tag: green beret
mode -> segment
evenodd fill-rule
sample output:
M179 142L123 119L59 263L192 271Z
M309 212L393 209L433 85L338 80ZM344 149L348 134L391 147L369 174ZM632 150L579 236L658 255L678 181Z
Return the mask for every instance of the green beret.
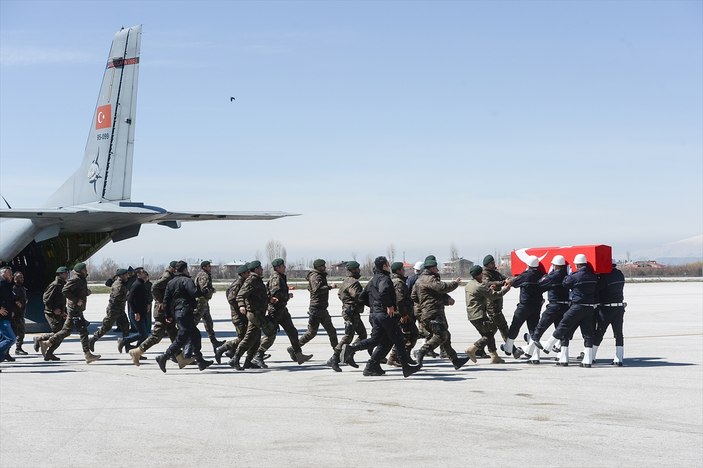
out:
M57 267L56 273L58 274L62 273L66 273L70 271L69 270L66 266L62 266L58 268Z
M346 266L347 270L351 270L360 268L360 264L358 262L354 261L350 261L346 263Z
M251 271L252 271L257 268L261 267L261 262L257 260L250 262L247 265L248 269Z
M427 259L424 264L425 268L435 267L439 264L437 264L436 260L431 259Z
M469 272L472 277L475 277L481 274L483 271L482 267L478 265L475 265L470 268Z
M174 260L169 263L169 267L172 268L176 268L176 266L178 262Z
M489 254L490 255L486 255L483 260L483 265L486 266L491 263L494 262L495 262L495 260L493 256Z
M87 267L86 263L80 262L82 263L77 263L73 268L75 272L79 272L82 270L87 268Z
M272 265L274 268L284 264L284 260L281 258L277 258L272 261Z
M404 268L404 264L401 262L393 262L390 267L391 271L395 271Z
M116 276L120 276L128 273L128 270L123 268L119 268L121 269L117 269L116 274L115 272Z
M313 267L316 268L323 266L326 264L325 260L321 259L315 259L313 263Z
M239 266L236 271L238 275L240 275L249 271L248 264L244 264L244 265Z
M207 260L203 261L202 261L200 265L201 268L211 265L211 262Z
M425 258L425 262L429 261L432 260L430 261L435 261L436 263L436 257L434 255L430 255Z

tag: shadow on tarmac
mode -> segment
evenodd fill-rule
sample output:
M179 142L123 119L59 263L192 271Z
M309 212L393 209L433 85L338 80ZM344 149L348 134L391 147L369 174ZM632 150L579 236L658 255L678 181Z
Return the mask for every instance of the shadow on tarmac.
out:
M697 365L693 363L670 362L658 357L626 357L624 361L623 367L668 367L691 366ZM605 361L597 360L597 367L611 366L610 361Z

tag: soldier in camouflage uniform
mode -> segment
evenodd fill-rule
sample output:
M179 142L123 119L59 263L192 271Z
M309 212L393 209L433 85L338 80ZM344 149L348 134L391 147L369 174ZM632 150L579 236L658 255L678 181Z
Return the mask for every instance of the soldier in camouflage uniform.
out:
M301 347L314 338L317 334L320 324L326 330L334 355L325 363L336 371L341 372L339 365L340 360L339 353L336 349L338 344L337 334L328 311L329 299L329 290L336 288L336 284L327 284L326 262L322 259L316 259L313 263L313 270L309 271L306 277L310 294L310 302L308 314L309 315L307 331L300 339L300 343Z
M117 278L111 286L110 296L106 311L106 315L103 320L101 327L97 329L89 341L89 347L90 351L94 351L95 343L111 329L113 325L117 324L117 326L121 332L123 338L128 336L130 332L130 327L129 320L125 311L128 290L127 283L129 275L128 270L124 269L118 269L116 273Z
M232 359L240 342L245 336L248 324L246 313L240 312L236 299L238 293L244 282L250 274L247 263L238 267L237 272L237 278L231 283L226 292L226 297L230 307L231 319L237 333L237 337L227 341L215 350L215 359L219 365L223 354L225 354Z
M272 260L273 273L267 284L267 288L270 299L268 307L268 315L276 325L264 331L265 335L261 342L258 353L262 361L264 352L270 348L275 340L279 326L283 328L290 341L291 345L287 350L291 359L299 365L311 359L312 355L304 355L300 346L298 333L297 329L293 323L292 318L287 308L287 302L294 296L290 292L287 284L286 267L284 260L280 258Z
M90 363L100 358L100 355L95 355L90 351L87 327L88 323L85 319L83 313L86 309L87 299L91 292L87 285L87 279L88 273L86 264L81 262L74 266L74 275L63 287L62 292L67 301L67 307L68 317L64 324L63 328L46 340L39 343L43 356L52 355L64 339L69 336L75 327L78 331L80 335L80 339L86 362Z
M483 282L494 290L498 290L510 282L506 282L506 278L497 270L495 260L492 255L486 255L483 260ZM487 305L487 316L495 322L496 326L505 342L508 338L508 324L502 311L503 307L503 298L502 296L492 301L489 301Z
M166 312L163 304L165 292L167 285L174 277L176 270L177 261L171 261L168 268L164 271L160 278L154 282L151 289L151 293L155 302L154 307L154 323L153 330L149 336L136 348L129 350L130 355L133 363L138 366L143 354L149 349L161 341L164 336L168 335L171 341L175 341L178 332L175 321L166 321Z
M197 299L197 307L194 318L196 326L203 320L207 334L214 350L225 343L217 340L214 329L213 319L210 312L209 301L216 290L212 285L211 268L211 261L203 261L201 264L201 271L196 275L195 282L198 289L202 291L208 291L208 293L202 296Z
M23 273L18 271L14 273L13 280L13 292L15 296L15 301L17 306L14 311L12 319L12 327L16 337L16 344L15 355L27 355L28 353L22 349L23 342L25 337L25 314L27 302L27 290L24 286L24 277Z
M498 292L486 284L483 280L483 270L479 265L475 265L469 270L472 277L465 287L466 306L468 319L482 337L465 350L472 361L476 363L476 355L477 351L487 345L491 359L491 363L495 364L504 363L504 360L498 356L496 344L494 336L497 330L495 322L489 318L487 312L488 304L503 296L510 289L510 285L504 285Z
M68 267L63 266L56 269L56 278L46 289L43 294L44 311L46 319L51 329L51 333L47 333L34 338L34 351L40 352L40 342L48 340L52 334L60 331L63 327L67 317L66 304L66 299L62 293L62 288L66 283L69 273ZM52 354L44 357L45 361L61 360Z
M412 348L414 347L419 337L419 333L414 312L414 306L407 283L408 278L405 275L405 269L402 262L394 262L391 266L391 279L395 290L397 307L400 318L399 322L401 330L405 340L405 346L409 364L413 365L417 364L410 357ZM390 365L398 367L402 366L395 346L387 362Z
M229 364L237 370L243 370L250 367L259 368L266 368L263 358L263 353L258 353L261 337L261 328L265 325L267 308L270 301L267 289L262 279L263 271L260 260L248 263L250 273L240 289L236 299L241 312L246 312L248 323L246 333L239 343L234 357ZM247 356L243 368L240 363L240 359L246 352Z
M449 331L444 309L445 305L454 305L454 300L447 294L459 287L460 277L449 283L441 282L436 260L430 260L425 261L425 269L415 284L411 296L413 301L420 305L421 314L419 318L425 328L432 331L432 336L421 348L416 355L418 364L422 365L423 358L430 351L443 344L445 350L455 369L460 369L470 358L459 358L451 345L451 335Z
M348 271L347 275L339 289L338 296L342 304L342 313L345 323L345 332L335 348L335 354L338 359L343 345L351 344L356 333L358 342L367 338L367 331L361 319L361 315L364 311L364 305L360 300L363 289L359 281L361 275L359 262L351 261L345 265ZM348 363L354 367L358 367L354 361Z

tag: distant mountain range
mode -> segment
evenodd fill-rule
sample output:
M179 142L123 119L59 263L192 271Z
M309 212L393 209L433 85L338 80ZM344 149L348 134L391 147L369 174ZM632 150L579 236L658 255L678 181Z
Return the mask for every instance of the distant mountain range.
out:
M640 250L631 253L631 260L655 260L659 263L666 265L679 265L703 261L703 234L695 236L662 245L663 246Z

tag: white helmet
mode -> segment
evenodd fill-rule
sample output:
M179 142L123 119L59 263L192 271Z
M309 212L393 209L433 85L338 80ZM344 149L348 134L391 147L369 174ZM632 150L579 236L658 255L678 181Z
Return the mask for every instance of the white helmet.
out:
M528 257L526 263L528 266L529 267L538 267L539 265L539 261L538 257L532 255Z
M574 259L574 264L578 265L581 264L585 264L587 263L587 259L585 255L583 254L577 254Z
M565 258L561 255L555 255L551 262L552 265L560 266L564 266L565 264Z
M416 262L413 268L415 269L413 270L422 271L424 268L424 263L423 261L419 261L417 262Z

